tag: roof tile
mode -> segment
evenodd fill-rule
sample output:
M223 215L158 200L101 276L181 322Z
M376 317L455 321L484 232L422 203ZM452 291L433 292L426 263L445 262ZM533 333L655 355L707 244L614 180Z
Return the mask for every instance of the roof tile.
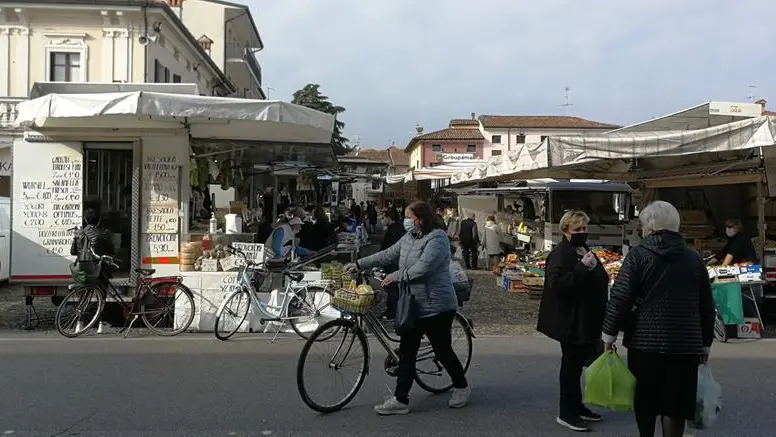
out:
M572 116L515 116L493 115L481 115L479 120L485 128L547 128L570 129L615 129L621 127L611 124L598 122Z

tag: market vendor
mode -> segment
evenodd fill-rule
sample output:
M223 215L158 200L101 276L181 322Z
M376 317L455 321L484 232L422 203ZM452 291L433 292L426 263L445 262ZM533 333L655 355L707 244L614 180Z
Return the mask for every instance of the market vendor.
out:
M268 255L270 258L281 257L285 257L289 255L293 252L298 255L303 256L314 255L315 252L302 247L299 247L294 244L296 235L301 229L303 223L301 219L296 216L285 222L277 225L268 239L265 244L265 248L270 248Z
M728 219L726 222L726 233L728 240L724 248L722 265L727 266L740 263L745 263L749 262L758 263L758 257L753 243L746 235L743 231L742 221L735 219Z

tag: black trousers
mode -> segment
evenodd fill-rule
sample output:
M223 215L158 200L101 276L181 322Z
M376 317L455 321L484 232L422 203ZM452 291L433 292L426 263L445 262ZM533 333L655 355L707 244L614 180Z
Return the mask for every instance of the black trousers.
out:
M456 311L450 311L430 317L417 320L414 329L407 334L402 336L399 349L399 361L397 381L394 395L399 402L409 403L409 393L414 380L417 355L424 333L427 337L437 358L450 376L455 388L464 388L468 385L462 365L451 345L451 328Z
M470 243L465 243L461 242L462 253L465 265L467 269L477 269L478 254L478 250L476 244Z
M564 419L575 417L581 414L584 409L581 385L580 381L584 367L588 366L604 351L601 342L595 342L593 343L581 344L561 343L562 357L559 379L560 387L559 416Z
M396 312L396 308L399 294L399 290L398 286L394 283L393 283L383 288L386 293L386 311L384 315L385 316L390 319L394 319Z

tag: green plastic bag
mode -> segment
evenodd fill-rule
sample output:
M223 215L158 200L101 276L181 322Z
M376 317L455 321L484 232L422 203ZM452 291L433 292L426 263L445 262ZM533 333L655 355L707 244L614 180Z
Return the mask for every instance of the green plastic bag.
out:
M614 412L629 412L633 410L636 380L623 361L616 352L605 352L587 368L585 382L584 403L605 408Z

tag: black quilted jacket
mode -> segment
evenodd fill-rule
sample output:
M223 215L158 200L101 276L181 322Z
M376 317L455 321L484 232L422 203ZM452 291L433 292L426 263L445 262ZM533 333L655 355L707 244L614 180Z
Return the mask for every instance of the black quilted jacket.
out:
M647 237L627 255L612 289L603 328L604 334L616 336L621 331L625 332L624 343L626 347L648 352L676 354L690 354L701 353L703 348L711 345L713 338L715 308L707 271L699 255L688 247L678 232L660 231Z

